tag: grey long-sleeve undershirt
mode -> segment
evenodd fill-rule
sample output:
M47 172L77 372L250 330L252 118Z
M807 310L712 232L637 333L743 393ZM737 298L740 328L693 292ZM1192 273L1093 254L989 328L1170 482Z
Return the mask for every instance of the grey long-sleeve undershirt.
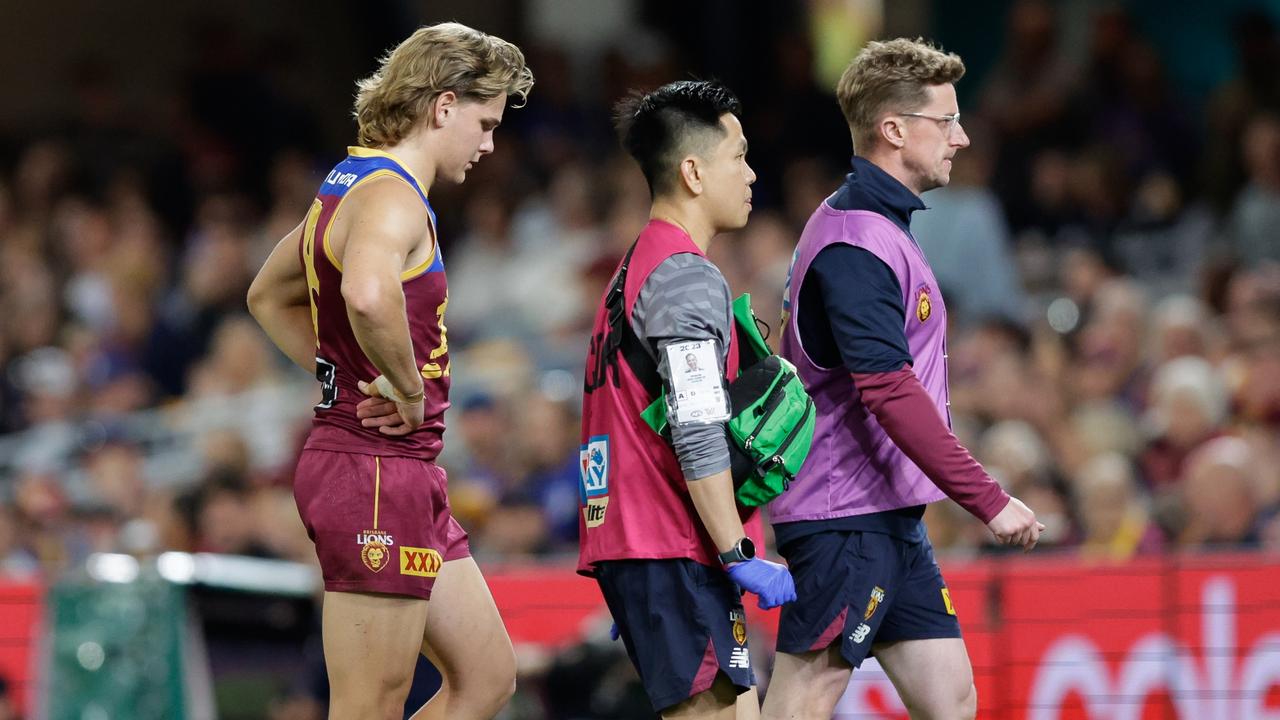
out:
M670 376L665 349L667 345L692 340L717 340L720 357L717 371L723 380L731 328L732 309L728 284L718 269L707 258L691 253L670 256L650 274L643 285L632 309L632 327L658 365L658 370L664 384L670 392ZM731 467L725 422L682 426L670 425L674 449L687 481L706 477Z

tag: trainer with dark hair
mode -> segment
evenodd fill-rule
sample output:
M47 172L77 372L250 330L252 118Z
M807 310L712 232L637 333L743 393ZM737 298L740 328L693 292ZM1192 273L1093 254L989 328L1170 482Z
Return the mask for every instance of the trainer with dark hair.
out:
M725 378L737 375L737 353L728 283L704 253L717 233L744 227L751 209L751 186L756 176L746 162L747 143L739 119L740 103L728 89L715 82L683 81L623 100L616 109L621 143L640 165L653 196L651 219L618 269L597 310L586 367L582 420L579 572L595 577L655 710L668 718L722 717L738 703L744 718L758 712L739 587L757 595L760 607L773 607L795 598L794 587L786 567L756 557L734 497L726 423L729 415ZM669 438L654 432L641 415L665 389ZM672 372L673 361L677 370L697 366L702 372Z

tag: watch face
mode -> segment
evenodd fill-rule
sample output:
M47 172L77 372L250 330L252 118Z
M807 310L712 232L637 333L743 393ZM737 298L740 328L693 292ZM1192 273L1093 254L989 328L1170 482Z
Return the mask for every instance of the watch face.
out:
M754 542L749 537L745 537L740 540L739 545L740 550L743 556L748 559L751 559L755 557L755 551Z

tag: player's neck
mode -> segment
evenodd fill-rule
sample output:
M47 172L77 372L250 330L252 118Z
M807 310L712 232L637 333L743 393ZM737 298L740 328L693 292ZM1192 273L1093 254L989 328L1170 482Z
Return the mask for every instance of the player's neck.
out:
M428 194L433 183L436 173L436 166L424 133L418 132L413 132L398 142L382 148L383 151L395 156L399 161L406 165L408 170L422 186L422 191Z
M922 194L923 190L918 187L919 182L917 177L907 169L901 158L899 153L892 151L869 152L864 158L874 164L902 184L918 197Z
M680 227L692 240L703 253L707 252L709 244L716 231L701 213L687 204L658 197L654 201L649 218L665 221Z

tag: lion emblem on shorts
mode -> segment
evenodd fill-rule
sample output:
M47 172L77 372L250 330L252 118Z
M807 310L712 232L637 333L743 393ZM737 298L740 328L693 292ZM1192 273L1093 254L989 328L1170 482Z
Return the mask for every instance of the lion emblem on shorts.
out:
M740 646L745 645L747 639L747 635L745 623L745 612L733 609L730 613L730 618L732 622L732 634L734 639Z
M871 592L870 599L864 614L864 620L870 620L876 611L880 603L884 600L885 594L884 590L877 585Z
M371 539L364 544L361 553L361 559L368 568L375 573L380 571L387 565L388 555L388 549L386 545L376 540Z

